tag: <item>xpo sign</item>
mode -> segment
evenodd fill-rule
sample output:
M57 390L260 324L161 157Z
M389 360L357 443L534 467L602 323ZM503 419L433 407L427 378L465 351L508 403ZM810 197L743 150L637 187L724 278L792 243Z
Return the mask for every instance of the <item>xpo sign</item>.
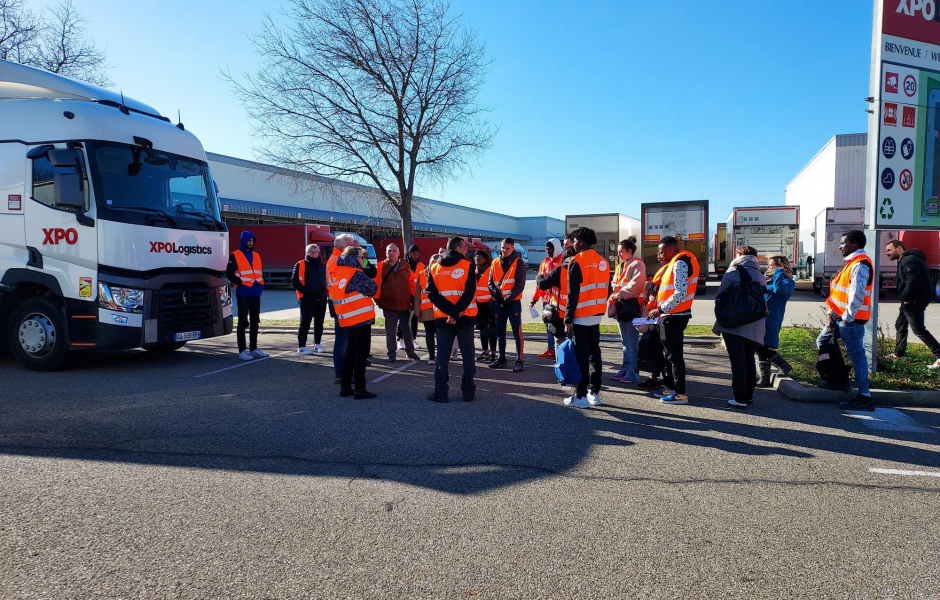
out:
M940 215L935 207L940 203L940 160L934 156L933 141L940 137L940 110L940 0L875 0L870 83L871 110L869 114L866 201L868 222L876 229L940 229ZM904 152L881 151L893 147L895 135L905 140ZM885 211L886 199L892 208Z

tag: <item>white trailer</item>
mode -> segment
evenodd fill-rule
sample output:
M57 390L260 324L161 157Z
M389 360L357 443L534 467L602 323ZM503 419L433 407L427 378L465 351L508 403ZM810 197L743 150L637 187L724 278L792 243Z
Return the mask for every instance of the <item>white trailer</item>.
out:
M728 218L726 229L732 241L726 256L726 267L734 258L733 248L750 246L756 249L762 266L766 266L768 259L773 256L784 256L795 266L798 260L798 246L800 222L800 208L796 206L735 207Z
M232 329L231 291L225 276L229 252L227 227L221 222L216 191L202 145L192 133L162 117L153 108L110 91L0 59L0 333L18 362L31 369L46 371L58 368L76 351L140 348L158 352L175 350L190 340L228 334Z
M578 215L566 215L566 231L570 232L581 227L587 227L593 229L597 237L598 243L594 250L609 260L611 264L619 263L618 250L619 242L631 236L636 237L638 248L640 244L641 223L639 219L618 213L610 213L608 214Z

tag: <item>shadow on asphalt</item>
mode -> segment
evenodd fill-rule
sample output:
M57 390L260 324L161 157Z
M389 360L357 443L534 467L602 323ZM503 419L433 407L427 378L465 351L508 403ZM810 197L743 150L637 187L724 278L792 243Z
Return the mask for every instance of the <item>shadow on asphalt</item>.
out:
M554 384L547 364L535 362L519 376L483 368L478 370L478 402L463 403L455 389L451 404L438 405L424 399L432 381L430 367L419 364L375 386L381 397L364 402L338 397L328 354L311 361L290 356L197 379L201 372L237 365L228 341L200 344L196 350L158 358L141 351L86 357L76 369L49 374L22 371L4 356L0 363L0 453L79 460L115 461L156 466L257 472L308 477L370 478L390 480L456 494L471 494L569 472L585 461L595 447L609 445L628 447L650 441L705 448L738 455L812 458L815 452L830 452L932 467L940 466L940 452L871 439L875 432L865 431L868 437L759 425L773 419L833 427L838 418L815 410L768 410L771 403L755 406L752 418L727 418L716 395L723 385L692 382L701 395L694 408L715 409L709 416L682 413L682 407L664 407L663 411L632 407L635 397L605 392L609 405L587 411L572 410L560 404L565 390ZM290 351L291 339L280 339L267 350L272 353ZM690 360L718 360L713 351L690 351ZM937 444L931 439L886 431L884 436ZM394 368L381 361L369 373L370 380ZM452 385L459 381L459 366L451 364ZM709 377L728 377L726 363L724 373L708 372Z

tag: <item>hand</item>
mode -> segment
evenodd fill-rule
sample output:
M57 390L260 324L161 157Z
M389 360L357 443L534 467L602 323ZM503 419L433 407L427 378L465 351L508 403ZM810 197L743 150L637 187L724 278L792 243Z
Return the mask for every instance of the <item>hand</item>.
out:
M530 302L529 307L532 308L533 308L538 300L534 299Z
M654 319L658 318L661 314L661 313L660 309L656 308L653 309L648 312L648 318L650 319Z
M452 325L456 324L456 320L451 316L449 316L446 321L446 324Z
M570 337L573 333L573 325L572 323L568 323L567 325L566 323L566 334Z

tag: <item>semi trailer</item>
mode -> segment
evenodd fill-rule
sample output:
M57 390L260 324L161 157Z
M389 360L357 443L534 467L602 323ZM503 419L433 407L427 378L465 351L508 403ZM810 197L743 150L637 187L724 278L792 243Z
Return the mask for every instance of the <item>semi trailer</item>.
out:
M697 289L704 295L707 291L707 264L708 248L707 233L709 200L688 201L653 203L642 203L641 208L641 229L642 233L640 255L644 261L649 276L654 275L660 266L657 256L658 245L665 237L675 237L678 241L680 250L685 250L696 256L700 267L700 275Z
M726 225L727 234L730 239L729 248L726 253L724 266L725 270L734 258L734 249L743 246L752 246L758 253L758 258L762 267L766 267L769 258L773 256L785 256L794 267L798 261L799 216L800 212L799 206L767 206L765 207L746 207L734 208L728 218Z
M26 368L46 372L60 367L78 352L142 348L155 352L173 351L191 340L229 334L232 329L232 293L225 274L229 253L228 229L220 219L217 191L201 143L182 123L174 125L150 106L116 93L44 71L0 60L0 334L0 340Z

